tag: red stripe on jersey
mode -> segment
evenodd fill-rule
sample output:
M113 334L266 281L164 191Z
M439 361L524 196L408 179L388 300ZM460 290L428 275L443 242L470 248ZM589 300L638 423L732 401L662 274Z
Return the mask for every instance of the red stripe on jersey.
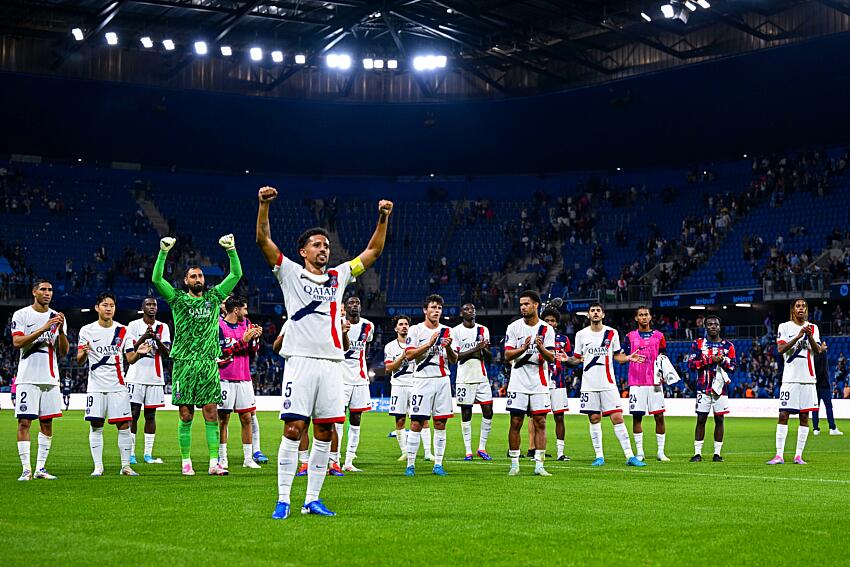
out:
M441 373L441 376L446 376L445 363L445 361L443 355L441 354L439 358L439 365Z
M538 362L538 366L539 376L540 381L543 386L548 386L546 379L544 370L544 366L542 362Z
M607 379L612 385L614 382L611 372L610 365L610 358L606 352L605 359L605 366ZM607 334L607 339L609 342L609 351L612 346L613 336L614 331L609 331Z
M115 366L118 380L119 384L123 385L125 384L122 373L120 357L117 354L115 357Z
M808 371L809 369L810 376L814 377L815 375L812 363L810 351L807 350L807 355Z
M336 327L337 302L335 300L330 302L330 314L331 334L334 346L338 349L342 349L342 346ZM338 274L336 270L328 270L328 277L337 278ZM282 253L280 262L282 262Z
M51 376L55 378L54 365L54 349L52 344L48 344L49 369Z
M365 346L360 352L359 358L360 368L360 374L361 378L366 379L364 360ZM361 334L364 339L364 343L368 338L371 328L371 324L364 324Z
M20 336L24 336L25 334L26 333L19 331L15 331L17 332L13 332L12 335L13 337Z
M157 348L154 356L155 364L155 369L157 377L160 378L162 377L161 368L161 363L159 350ZM161 341L162 335L162 325L158 325L156 330L157 336Z
M477 342L479 343L484 340L484 326L479 326L477 332ZM483 376L487 375L483 357L483 354L480 360L482 375Z
M280 267L281 266L283 262L284 256L281 252L279 255L279 257L276 263L276 267Z

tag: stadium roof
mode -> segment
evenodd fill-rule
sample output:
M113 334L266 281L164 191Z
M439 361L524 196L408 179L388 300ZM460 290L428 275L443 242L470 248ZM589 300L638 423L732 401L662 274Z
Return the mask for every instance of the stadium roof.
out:
M13 1L0 2L0 69L274 96L335 100L403 102L474 99L530 95L585 86L850 30L850 5L846 0L796 1L671 0L662 14L663 1L447 0L349 0L233 1L211 0ZM351 68L327 68L334 55L349 55ZM445 69L437 57L417 61L422 70L414 69L414 57L445 56ZM251 47L263 50L257 62L249 56ZM199 54L194 45L203 40L207 53ZM172 39L175 48L167 50L162 41ZM230 47L232 55L222 55L221 46ZM107 44L105 34L112 33L113 46ZM389 60L398 61L397 69L390 69Z

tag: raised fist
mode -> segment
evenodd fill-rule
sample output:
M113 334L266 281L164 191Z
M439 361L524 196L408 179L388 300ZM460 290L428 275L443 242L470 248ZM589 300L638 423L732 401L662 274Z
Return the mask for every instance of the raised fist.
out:
M275 199L278 195L278 191L274 188L269 186L264 186L259 189L258 196L260 202L270 202Z
M172 237L165 237L160 240L160 249L167 252L173 247L176 242L176 238Z
M381 200L378 204L379 213L385 216L389 216L391 214L393 207L392 201L386 200Z
M233 234L228 234L221 237L218 242L225 250L229 251L235 249L234 237Z

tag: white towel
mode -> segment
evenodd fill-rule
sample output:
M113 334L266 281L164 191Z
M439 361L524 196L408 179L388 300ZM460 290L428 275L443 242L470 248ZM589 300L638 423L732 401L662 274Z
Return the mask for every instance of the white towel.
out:
M731 381L726 371L722 367L718 366L716 372L714 379L711 386L713 392L718 396L722 395L723 389L725 385L730 383Z
M661 353L655 360L654 369L654 382L656 386L661 384L662 382L671 385L676 383L681 379L676 371L674 366L668 357Z

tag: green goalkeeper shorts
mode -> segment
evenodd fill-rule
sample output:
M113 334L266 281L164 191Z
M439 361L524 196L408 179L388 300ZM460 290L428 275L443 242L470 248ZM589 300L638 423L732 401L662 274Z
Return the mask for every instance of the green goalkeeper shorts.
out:
M221 405L222 399L219 369L216 361L207 359L197 360L180 360L174 359L172 373L172 404L177 405L188 405L201 406L209 404Z

